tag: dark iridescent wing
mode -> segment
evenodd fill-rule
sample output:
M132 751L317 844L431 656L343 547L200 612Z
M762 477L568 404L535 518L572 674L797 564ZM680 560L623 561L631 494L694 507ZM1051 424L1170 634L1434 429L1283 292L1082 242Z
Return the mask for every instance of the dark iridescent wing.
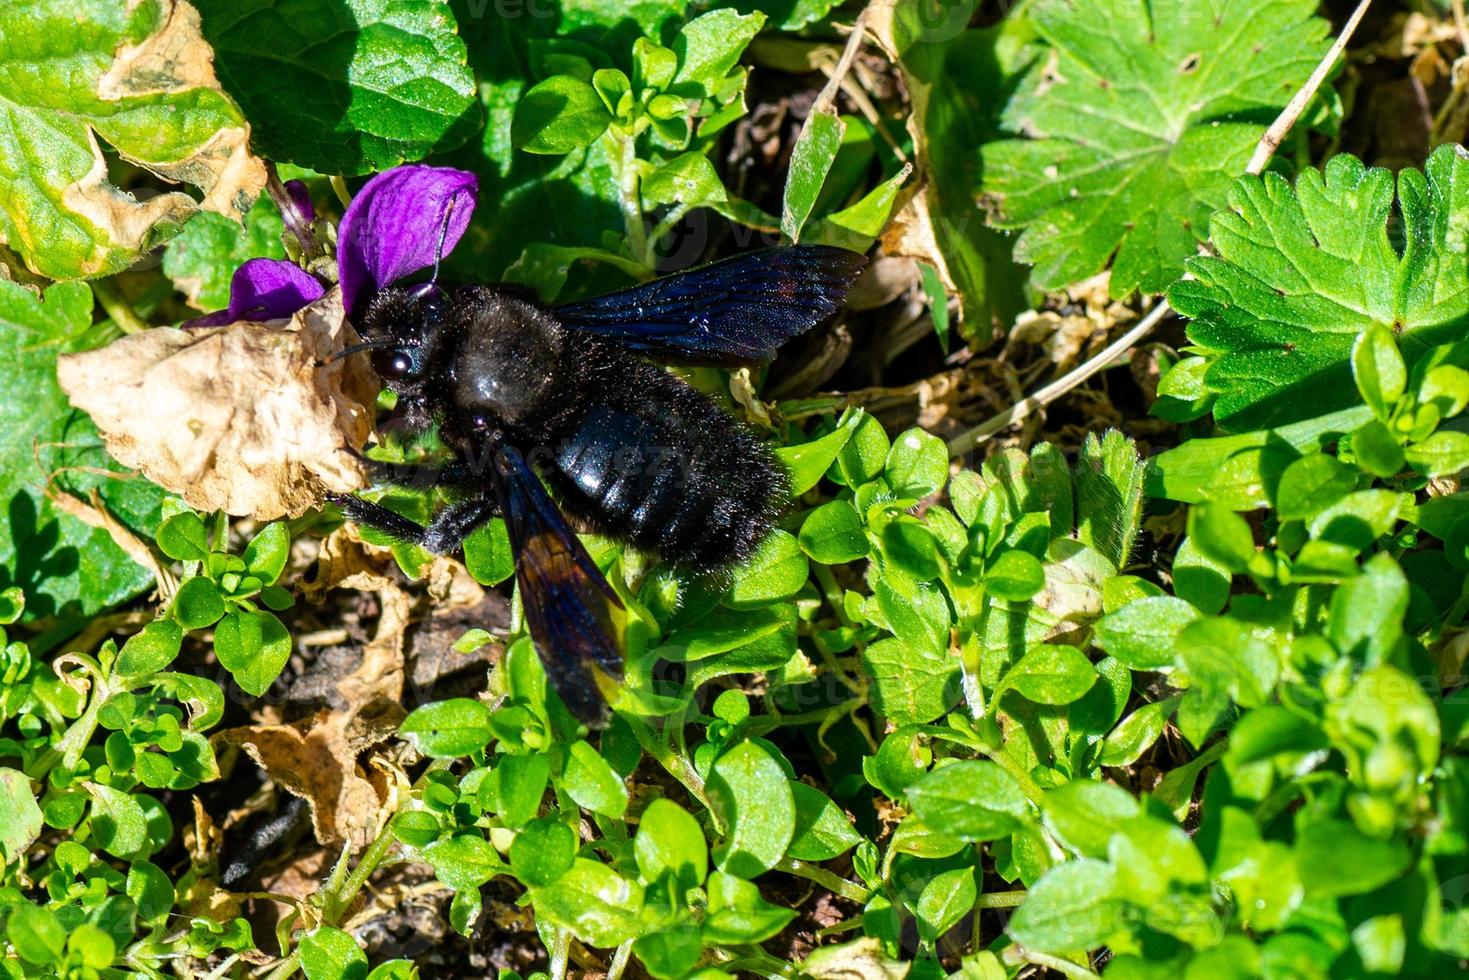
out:
M834 313L868 260L864 255L829 246L797 245L749 253L662 278L626 290L555 308L556 317L569 327L623 342L626 346L672 359L721 364L740 364L769 360L782 344Z
M610 610L622 605L519 451L503 445L496 455L496 485L516 560L516 573L528 628L552 685L574 715L585 723L599 727L607 721L608 709L597 675L614 682L622 679L623 659L611 627Z

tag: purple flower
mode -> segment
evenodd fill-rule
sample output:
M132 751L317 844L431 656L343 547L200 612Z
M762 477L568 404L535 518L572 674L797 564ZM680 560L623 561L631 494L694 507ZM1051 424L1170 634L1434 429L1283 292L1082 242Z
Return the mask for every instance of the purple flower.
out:
M364 307L373 293L434 264L442 239L442 254L450 253L466 230L477 200L477 181L473 174L451 168L405 165L372 177L351 201L339 225L337 259L345 309L349 317ZM325 293L325 285L290 261L259 258L244 262L232 276L229 308L191 321L192 326L222 325L241 320L261 321L288 317Z

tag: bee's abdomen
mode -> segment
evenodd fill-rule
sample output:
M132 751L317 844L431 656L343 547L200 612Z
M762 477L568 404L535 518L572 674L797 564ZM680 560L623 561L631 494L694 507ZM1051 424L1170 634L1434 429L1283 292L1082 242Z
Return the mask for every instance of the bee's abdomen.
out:
M785 475L766 449L746 430L706 398L659 369L639 364L626 389L589 408L554 451L562 498L570 504L581 504L597 527L671 561L710 571L748 556L770 528L785 487Z

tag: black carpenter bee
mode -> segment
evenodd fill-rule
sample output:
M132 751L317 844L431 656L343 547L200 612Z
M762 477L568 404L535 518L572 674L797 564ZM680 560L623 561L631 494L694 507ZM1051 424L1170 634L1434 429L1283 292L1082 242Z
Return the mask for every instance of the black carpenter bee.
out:
M771 359L779 346L834 313L867 260L860 254L823 246L789 246L746 254L585 301L547 308L512 286L426 284L382 289L371 299L358 326L378 372L398 398L397 410L409 430L436 423L453 460L426 480L458 494L424 526L359 497L333 498L349 518L440 554L455 551L470 532L497 514L507 521L526 621L552 685L577 719L596 726L608 718L604 683L622 678L622 657L610 626L611 608L621 603L562 516L563 510L585 526L700 572L717 570L748 557L771 528L787 490L787 473L754 435L705 396L652 361L737 366Z

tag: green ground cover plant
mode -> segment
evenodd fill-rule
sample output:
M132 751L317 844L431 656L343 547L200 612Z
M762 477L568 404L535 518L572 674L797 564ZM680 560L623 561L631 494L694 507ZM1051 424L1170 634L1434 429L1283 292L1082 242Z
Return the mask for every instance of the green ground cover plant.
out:
M1460 3L1138 2L539 0L27 0L0 11L0 500L0 970L5 977L411 978L424 977L1151 978L1448 976L1469 963L1469 491L1469 168L1465 21ZM762 244L832 244L873 257L842 312L763 366L676 369L769 443L790 476L790 505L748 562L702 576L591 533L582 540L618 596L626 670L605 729L588 728L557 697L527 633L509 532L496 518L446 558L345 522L324 493L354 488L378 387L311 345L341 328L338 220L366 179L408 163L473 173L479 198L441 272L446 280L514 283L548 302L573 301ZM239 303L240 266L263 258L327 294L290 319L263 324ZM369 455L411 468L440 456L438 441L382 426ZM366 495L416 520L443 502L444 491L411 481ZM208 451L189 457L166 424L197 409Z

